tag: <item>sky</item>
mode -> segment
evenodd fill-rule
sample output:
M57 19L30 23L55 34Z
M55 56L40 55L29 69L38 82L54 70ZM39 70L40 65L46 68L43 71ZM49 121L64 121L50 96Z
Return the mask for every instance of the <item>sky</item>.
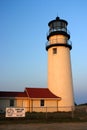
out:
M58 16L62 19L64 19L69 22L68 23L68 29L70 32L71 37L70 39L72 42L71 59L73 80L74 96L76 104L87 103L87 13L87 0L32 0L0 0L0 91L24 91L25 87L47 87L47 50L46 52L45 47L47 40L47 33L49 29L48 26L48 22L54 19Z

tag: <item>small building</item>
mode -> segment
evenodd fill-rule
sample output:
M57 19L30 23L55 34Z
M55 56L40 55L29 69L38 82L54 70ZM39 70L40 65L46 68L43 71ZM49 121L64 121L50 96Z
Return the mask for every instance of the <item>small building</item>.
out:
M10 92L0 91L0 110L5 111L6 108L10 107L21 108L25 108L25 111L28 112L53 112L58 111L58 103L61 99L61 98L55 95L47 88L25 88L24 92Z

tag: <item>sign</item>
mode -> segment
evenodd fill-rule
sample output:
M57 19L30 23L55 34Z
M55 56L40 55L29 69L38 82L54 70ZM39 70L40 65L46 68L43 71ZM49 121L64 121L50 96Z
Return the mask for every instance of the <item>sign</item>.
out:
M6 117L25 117L25 108L6 108Z

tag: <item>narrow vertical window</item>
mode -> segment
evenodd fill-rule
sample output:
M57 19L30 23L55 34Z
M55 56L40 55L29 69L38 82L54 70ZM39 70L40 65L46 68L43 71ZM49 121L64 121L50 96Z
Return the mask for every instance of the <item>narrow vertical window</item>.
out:
M57 48L53 48L53 54L57 54Z
M10 101L10 106L13 107L14 105L14 100L12 98Z
M40 106L44 106L44 100L40 100Z

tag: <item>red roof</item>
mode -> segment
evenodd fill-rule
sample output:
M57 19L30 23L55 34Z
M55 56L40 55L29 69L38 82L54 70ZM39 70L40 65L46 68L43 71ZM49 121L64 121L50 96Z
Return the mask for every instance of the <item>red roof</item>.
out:
M28 96L31 98L61 98L55 95L47 88L26 88L25 91L26 91Z
M0 97L27 97L27 96L26 92L12 92L0 91Z
M0 97L23 97L36 98L58 98L56 99L61 98L55 95L47 88L25 88L25 91L23 92L15 92L11 91L13 92L9 91L0 91Z

